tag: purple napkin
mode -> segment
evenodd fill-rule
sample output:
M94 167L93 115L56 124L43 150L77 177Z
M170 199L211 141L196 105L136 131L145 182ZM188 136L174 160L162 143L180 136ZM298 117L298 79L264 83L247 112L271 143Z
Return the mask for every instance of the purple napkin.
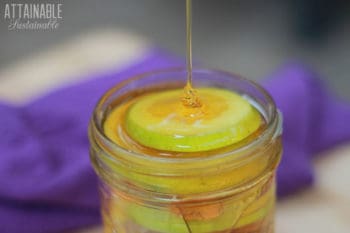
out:
M1 118L0 137L0 232L9 233L52 233L89 225L99 223L100 219L96 177L90 165L88 149L87 128L91 113L98 98L109 88L124 79L139 73L156 69L184 65L183 60L158 50L154 50L142 61L122 71L114 71L93 76L83 83L58 90L20 107L10 106L0 103L0 114ZM350 125L345 124L350 117L350 105L342 102L329 95L317 79L316 75L304 68L296 65L289 65L277 72L265 82L265 86L275 99L284 116L284 154L278 174L278 195L283 196L292 193L311 184L313 180L312 158L316 153L350 139Z

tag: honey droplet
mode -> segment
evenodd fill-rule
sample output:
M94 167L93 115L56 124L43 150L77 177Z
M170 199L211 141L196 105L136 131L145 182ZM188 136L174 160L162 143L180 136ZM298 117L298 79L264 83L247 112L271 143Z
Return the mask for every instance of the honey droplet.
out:
M202 104L199 97L198 98L198 94L196 90L192 88L193 87L189 84L187 84L184 89L184 94L182 100L183 105L187 107L196 108L198 108L202 106Z

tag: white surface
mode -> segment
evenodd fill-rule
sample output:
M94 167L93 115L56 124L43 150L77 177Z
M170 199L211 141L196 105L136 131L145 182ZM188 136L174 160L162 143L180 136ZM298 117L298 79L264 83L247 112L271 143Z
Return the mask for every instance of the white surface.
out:
M314 187L302 193L286 199L282 201L278 204L276 220L276 233L293 233L297 232L308 233L346 233L350 232L350 159L350 145L344 145L327 152L315 161L316 173L316 183Z
M114 31L104 30L102 31L96 31L82 35L69 42L57 46L47 51L40 51L37 55L30 58L9 66L4 69L0 70L0 99L19 103L48 91L63 84L69 84L75 82L91 73L102 71L112 68L115 69L121 68L141 58L147 49L147 42L134 35L120 31Z

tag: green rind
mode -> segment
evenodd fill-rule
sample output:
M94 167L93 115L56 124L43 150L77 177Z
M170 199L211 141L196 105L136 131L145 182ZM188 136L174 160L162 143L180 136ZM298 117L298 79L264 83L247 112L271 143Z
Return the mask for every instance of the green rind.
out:
M224 147L241 141L259 128L261 121L258 111L246 100L242 97L232 92L223 89L203 88L198 91L218 95L223 98L228 102L228 110L223 113L207 124L207 128L201 129L191 125L180 125L175 122L170 122L166 125L162 125L161 127L155 126L156 122L148 116L143 105L149 105L158 98L163 98L169 95L177 95L180 93L172 91L152 94L148 96L131 106L126 116L126 130L131 137L142 145L160 150L183 152L196 152L212 150Z

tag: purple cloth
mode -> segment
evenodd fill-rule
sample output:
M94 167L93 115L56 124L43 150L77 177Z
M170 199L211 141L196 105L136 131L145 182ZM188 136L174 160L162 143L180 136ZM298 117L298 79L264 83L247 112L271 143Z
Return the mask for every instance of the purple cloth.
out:
M316 74L301 65L293 64L289 64L278 71L265 81L263 85L271 94L282 113L284 118L283 129L283 141L284 151L281 163L278 170L277 177L278 188L277 192L280 198L313 184L314 176L312 162L313 157L322 151L345 142L350 142L350 124L346 123L350 120L350 104L331 95L319 79Z
M138 63L122 71L112 71L108 73L94 75L85 82L58 90L20 107L10 106L0 103L0 114L1 118L0 137L0 232L9 233L48 233L59 232L100 222L97 186L97 179L91 167L88 154L89 145L87 135L88 122L95 104L99 97L109 88L124 79L139 73L156 69L184 65L182 59L174 57L163 51L155 50ZM318 152L350 139L350 125L345 122L350 119L350 105L341 102L330 96L313 73L302 67L295 65L289 65L277 72L264 84L275 99L284 116L284 154L278 174L278 195L283 196L292 193L311 184L313 180L312 157Z

